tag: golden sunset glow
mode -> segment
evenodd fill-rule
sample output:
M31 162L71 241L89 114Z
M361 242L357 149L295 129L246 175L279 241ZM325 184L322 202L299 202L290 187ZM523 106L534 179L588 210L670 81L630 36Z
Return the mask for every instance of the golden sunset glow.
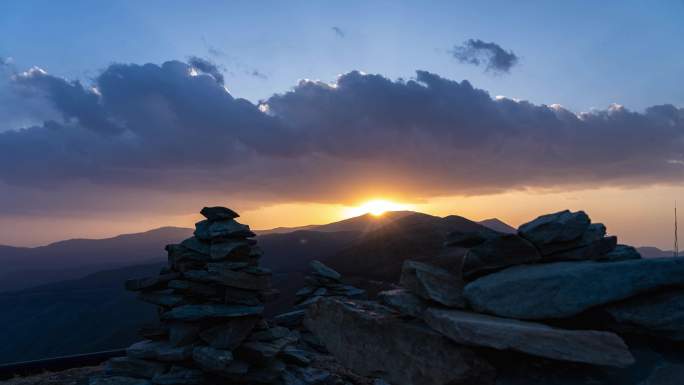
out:
M402 204L382 199L375 199L363 203L358 206L349 208L345 210L345 217L353 217L368 214L376 216L380 216L388 211L411 210L413 206L405 204Z

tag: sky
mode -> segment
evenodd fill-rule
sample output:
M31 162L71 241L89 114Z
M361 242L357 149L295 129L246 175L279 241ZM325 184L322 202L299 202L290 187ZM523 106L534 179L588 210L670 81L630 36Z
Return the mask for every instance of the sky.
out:
M0 6L0 244L33 246L71 237L103 237L168 225L191 226L203 205L220 204L236 208L254 229L322 223L345 218L354 207L373 199L393 200L404 207L437 215L459 214L472 219L497 217L515 226L546 212L582 208L626 243L669 248L672 243L672 208L676 199L684 202L684 92L683 1L536 2L280 1L243 2L117 1L3 1Z

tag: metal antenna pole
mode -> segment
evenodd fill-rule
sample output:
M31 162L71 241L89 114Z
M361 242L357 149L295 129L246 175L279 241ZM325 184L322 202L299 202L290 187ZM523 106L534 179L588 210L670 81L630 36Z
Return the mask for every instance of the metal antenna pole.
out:
M674 257L678 257L678 238L677 217L677 209L676 202L675 200L674 215L674 246L673 255Z

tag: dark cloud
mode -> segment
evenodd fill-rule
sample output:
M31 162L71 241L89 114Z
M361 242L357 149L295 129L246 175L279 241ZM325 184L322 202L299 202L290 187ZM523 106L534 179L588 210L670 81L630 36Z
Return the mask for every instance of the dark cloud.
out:
M35 70L16 77L14 82L28 95L40 95L61 114L55 119L26 129L0 132L0 185L12 186L13 196L0 200L0 212L38 205L70 206L106 200L113 206L139 207L159 194L185 194L197 201L205 197L223 196L262 202L310 201L338 202L387 193L413 199L442 195L490 193L532 187L632 186L656 183L681 183L684 172L684 110L670 105L654 106L641 113L617 106L578 115L559 106L538 105L504 98L495 98L465 81L457 82L420 70L414 79L393 81L381 76L353 72L342 75L334 85L303 80L288 93L275 95L258 106L230 95L214 76L193 73L194 65L173 61L160 65L111 65L89 87ZM21 189L41 190L50 197L42 200L23 193ZM74 190L98 199L75 198Z
M208 60L194 56L189 58L188 63L197 70L212 76L216 81L218 83L222 85L224 84L224 77L221 71L218 66Z
M346 34L340 27L334 26L332 27L331 28L333 32L334 32L336 36L342 38L346 37Z
M477 39L468 39L461 46L456 46L449 52L462 63L467 63L479 66L485 66L486 71L498 73L505 73L509 72L511 68L517 64L519 60L518 56L511 50L507 51L497 44L493 42L487 42Z

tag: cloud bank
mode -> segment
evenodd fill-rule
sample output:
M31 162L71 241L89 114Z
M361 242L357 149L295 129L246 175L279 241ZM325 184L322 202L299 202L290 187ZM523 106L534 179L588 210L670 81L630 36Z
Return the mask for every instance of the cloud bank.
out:
M487 42L477 39L470 39L465 41L462 45L456 46L449 51L453 57L457 59L462 63L466 63L478 66L484 66L486 72L499 73L509 73L512 67L519 63L519 57L511 50L507 51L497 44L493 42Z
M458 82L419 70L414 79L393 81L382 76L351 72L340 76L335 84L303 80L289 92L274 95L259 106L230 95L210 63L170 61L159 65L113 64L88 85L60 78L35 69L13 75L11 82L16 101L40 101L56 112L53 118L20 130L0 131L0 213L56 210L77 207L85 210L130 208L141 209L166 206L176 198L194 206L206 196L264 203L299 201L344 202L368 196L390 194L408 200L444 195L492 193L525 188L624 186L661 183L678 184L684 176L684 109L669 105L654 106L640 113L615 105L607 109L576 114L557 105L539 105L503 98L496 98L464 81Z

